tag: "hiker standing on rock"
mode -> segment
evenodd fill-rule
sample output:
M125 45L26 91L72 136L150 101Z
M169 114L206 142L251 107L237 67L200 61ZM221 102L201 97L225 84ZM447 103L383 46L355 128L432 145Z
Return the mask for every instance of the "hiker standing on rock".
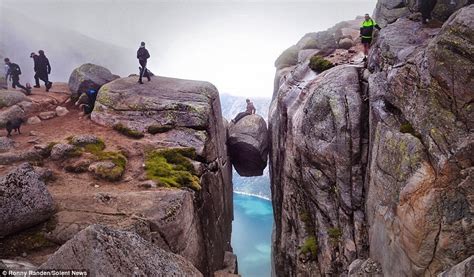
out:
M37 74L38 68L38 55L36 53L32 52L30 55L30 58L32 58L34 63L34 68L35 76L34 74L35 83L34 87L36 88L40 88L38 73Z
M12 83L12 88L16 88L17 86L25 91L26 95L31 93L31 89L21 85L19 82L19 75L21 75L21 70L18 64L14 63L11 62L9 58L5 58L4 61L5 63L8 67L7 76L7 80L9 76Z
M246 99L247 107L246 106L246 111L242 112L238 114L237 115L231 122L235 124L236 123L241 119L246 116L249 115L254 114L256 113L256 109L253 104L250 100L251 99Z
M49 90L52 86L52 82L49 81L48 76L51 72L51 67L48 59L45 55L43 50L38 50L39 55L35 61L35 74L40 80L44 81L47 93ZM35 87L39 87L39 80L35 86Z
M372 41L374 28L378 29L379 30L381 29L377 24L369 15L370 14L365 14L365 16L364 20L361 25L360 30L361 41L364 47L364 52L365 58L364 56L364 61L366 61L370 47Z
M142 79L142 77L145 77L149 80L147 81L151 81L151 79L148 72L148 69L146 68L147 64L147 60L150 56L149 52L148 51L145 47L145 42L141 42L140 48L138 49L137 54L137 59L139 60L140 68L140 74L138 83L143 84Z

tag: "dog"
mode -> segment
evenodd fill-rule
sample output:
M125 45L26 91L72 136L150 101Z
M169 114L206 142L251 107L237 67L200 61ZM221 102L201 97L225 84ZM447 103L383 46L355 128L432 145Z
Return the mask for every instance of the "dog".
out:
M24 119L20 118L14 118L16 119L8 120L6 123L6 129L8 133L7 137L10 137L12 131L16 130L18 134L21 134L20 128L21 128L22 123L24 123Z

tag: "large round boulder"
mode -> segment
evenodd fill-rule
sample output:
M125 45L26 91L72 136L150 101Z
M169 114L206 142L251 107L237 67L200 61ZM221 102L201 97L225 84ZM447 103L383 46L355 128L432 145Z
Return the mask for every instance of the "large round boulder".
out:
M94 89L98 91L103 85L112 81L120 77L119 76L112 74L111 71L104 67L94 64L88 63L82 65L78 68L74 69L69 79L68 85L71 92L71 97L74 99L89 89Z
M29 98L25 96L25 94L19 91L14 91L9 90L5 91L0 92L0 108L9 107L24 101L30 102Z
M244 176L259 176L263 175L263 171L267 165L269 144L268 137L268 132L265 120L260 115L253 114L244 117L235 124L230 124L229 131L228 145L232 163L239 175Z
M145 240L134 232L120 231L98 225L91 225L79 233L65 244L49 258L47 262L40 266L40 269L45 269L70 270L71 268L85 270L92 276L203 276L192 264L181 256L168 252L158 247L151 242Z
M0 183L0 238L35 225L48 219L53 214L54 210L53 200L44 183L31 165L26 163L0 178Z

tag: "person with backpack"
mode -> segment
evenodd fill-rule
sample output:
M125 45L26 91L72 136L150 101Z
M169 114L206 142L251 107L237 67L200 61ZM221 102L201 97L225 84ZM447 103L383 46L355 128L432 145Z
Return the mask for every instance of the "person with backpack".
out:
M141 42L141 44L137 52L137 59L139 60L140 68L140 74L138 83L143 84L142 79L142 77L145 77L149 80L147 81L151 81L147 68L146 69L147 63L147 59L150 58L150 55L148 51L145 47L145 42Z
M364 52L365 58L364 56L364 61L366 61L370 47L372 41L374 28L378 29L379 30L381 29L377 24L369 15L370 14L365 14L365 16L364 20L361 25L360 30L361 41L364 47Z
M14 63L11 62L9 58L5 58L4 61L7 66L8 64L7 78L7 80L9 76L12 83L12 88L16 88L17 86L25 91L25 93L29 95L31 93L31 89L21 85L19 82L19 76L22 74L21 69L18 64Z
M49 90L52 86L52 82L50 82L48 76L51 72L51 67L48 59L45 55L44 51L42 50L38 51L39 55L37 57L37 65L35 69L36 74L34 75L36 76L45 83L46 91L47 93ZM38 84L39 86L39 81Z
M84 115L89 115L87 114L93 113L92 112L94 108L97 96L97 90L90 88L92 89L88 89L85 93L85 96L81 95L81 96L76 103L77 106L79 103L79 108L82 110Z

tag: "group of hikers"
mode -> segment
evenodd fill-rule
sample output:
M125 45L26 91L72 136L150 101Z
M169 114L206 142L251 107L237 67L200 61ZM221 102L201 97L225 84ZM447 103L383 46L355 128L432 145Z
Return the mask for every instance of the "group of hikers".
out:
M43 81L47 92L51 89L52 83L47 76L51 73L51 65L43 50L39 50L37 54L33 52L29 56L33 59L34 67L33 67L35 74L34 76L35 82L34 88L40 88L40 80ZM381 30L377 23L366 13L360 28L361 43L364 45L364 61L366 61L375 29ZM25 87L20 83L21 67L17 64L12 62L9 58L4 58L5 65L6 81L10 80L12 88L18 87L24 90L26 94L31 94L31 87L27 82ZM145 47L145 42L141 42L139 49L137 51L137 58L140 66L138 83L143 84L143 77L146 77L151 82L150 73L147 68L147 60L151 57L148 51ZM87 90L84 96L86 100L81 103L79 101L75 103L81 107L85 115L91 113L94 107L97 91L91 88ZM431 14L436 4L437 0L421 0L420 9L422 16L422 23L425 24L431 20ZM231 121L234 123L238 122L239 120L248 115L254 114L256 110L251 101L247 99L247 106L246 111L240 113Z
M46 91L48 92L52 86L52 82L49 80L48 76L51 72L51 67L48 59L45 54L43 50L38 50L39 55L33 52L29 55L33 60L34 66L33 66L35 74L34 76L35 82L35 88L40 88L40 84L39 80L42 80L45 84ZM11 85L14 89L17 87L21 88L26 94L31 94L31 86L27 82L24 87L20 82L20 76L22 73L21 69L19 65L13 62L8 58L4 58L5 66L5 77L7 82L11 80Z

